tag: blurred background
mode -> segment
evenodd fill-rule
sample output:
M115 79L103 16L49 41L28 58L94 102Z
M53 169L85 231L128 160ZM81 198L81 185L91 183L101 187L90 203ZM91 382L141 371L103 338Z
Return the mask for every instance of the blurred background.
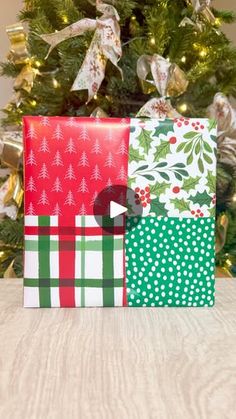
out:
M4 61L9 49L9 41L6 34L5 29L6 25L12 24L16 22L16 16L22 7L23 1L21 0L10 0L5 7L1 9L0 22L0 37L1 41L0 46L0 61ZM2 108L8 101L11 95L12 84L10 80L4 78L0 78L0 108ZM236 13L236 1L230 0L214 0L212 5L216 8L223 9L234 10ZM225 26L224 30L228 37L236 44L236 23L234 24Z

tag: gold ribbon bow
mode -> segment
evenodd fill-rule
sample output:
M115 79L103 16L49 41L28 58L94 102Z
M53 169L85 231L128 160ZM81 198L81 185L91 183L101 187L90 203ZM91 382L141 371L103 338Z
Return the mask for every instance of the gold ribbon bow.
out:
M181 116L172 106L169 99L166 97L173 96L177 96L185 92L188 85L188 81L184 72L175 64L170 63L168 60L157 54L152 55L154 56L147 55L143 55L138 59L137 66L137 74L141 81L155 87L161 96L160 98L154 98L147 102L138 112L137 116L145 116L157 118L163 118L167 117L171 118ZM153 80L148 80L146 76L151 72Z
M27 47L27 37L23 25L19 22L12 25L6 26L6 31L10 41L10 52L8 55L8 60L15 64L25 64L22 68L19 74L16 78L14 84L14 88L17 92L18 90L23 89L29 93L32 89L34 80L38 70L32 67L30 58L29 53ZM20 102L21 99L15 96L12 101Z
M97 0L96 5L97 10L103 14L98 20L87 19L83 19L75 23L56 33L41 35L41 38L50 45L48 56L55 47L64 40L84 34L87 31L95 31L93 38L82 65L70 91L75 91L87 89L88 91L88 103L98 91L105 76L105 72L107 61L109 60L118 68L122 76L122 70L118 67L118 62L122 54L120 35L119 16L116 9L111 5L105 4L101 1Z
M21 132L5 132L2 136L2 143L1 162L13 170L11 172L3 187L2 192L4 192L4 196L2 200L3 205L7 207L14 205L18 208L21 206L23 198L23 194L22 179L19 170L20 165L22 157L23 149L22 140L22 136ZM16 218L17 214L17 211L13 211L11 217L12 218Z

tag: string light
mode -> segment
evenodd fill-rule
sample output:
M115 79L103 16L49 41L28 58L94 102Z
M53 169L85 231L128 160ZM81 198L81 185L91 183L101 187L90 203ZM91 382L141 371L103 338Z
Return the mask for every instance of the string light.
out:
M186 63L186 56L184 56L181 58L181 62Z
M69 20L68 21L68 17L65 15L63 15L62 18L63 23L67 24Z
M202 48L199 53L200 57L204 58L205 56L206 58L207 52L208 52L206 48Z
M150 38L150 43L151 45L155 45L156 43L155 38L153 37Z
M221 19L219 18L215 18L214 24L216 25L214 26L219 26L217 27L221 26Z
M136 16L132 15L134 16L131 16L131 20L134 21L136 20Z
M42 65L40 61L38 60L36 60L35 63L34 63L37 68L38 68Z
M53 77L53 82L52 80L54 88L58 88L60 85L58 81L54 78Z
M183 113L187 111L188 107L186 103L183 103L178 107L180 112Z
M227 259L225 262L226 265L229 269L232 265L232 263L230 259Z
M232 198L232 201L235 202L236 202L236 194L234 194Z
M38 103L34 100L33 99L30 103L32 107L35 107L37 104Z
M94 100L97 100L98 98L97 94L96 94L93 96Z

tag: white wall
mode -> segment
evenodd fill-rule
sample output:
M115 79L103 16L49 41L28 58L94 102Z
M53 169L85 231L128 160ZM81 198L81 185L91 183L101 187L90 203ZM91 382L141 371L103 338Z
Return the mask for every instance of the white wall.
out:
M23 0L9 0L8 2L4 3L4 7L1 8L0 21L0 61L4 61L7 54L9 50L9 42L5 30L6 25L11 24L16 22L16 16L23 4ZM0 77L0 109L5 105L11 96L12 88L12 82L6 78ZM215 8L223 9L236 10L236 0L215 0L212 2ZM236 45L236 24L231 25L227 25L225 28L225 32ZM4 0L0 0L2 2Z

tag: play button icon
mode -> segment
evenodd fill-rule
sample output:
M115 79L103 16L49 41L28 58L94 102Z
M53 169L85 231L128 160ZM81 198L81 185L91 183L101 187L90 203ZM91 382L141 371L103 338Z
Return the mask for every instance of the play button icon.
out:
M128 210L128 208L114 201L110 201L110 218L114 218L119 215L126 213Z
M110 234L112 234L116 228L122 235L126 230L130 230L140 222L143 211L143 207L137 199L137 192L123 185L110 185L103 189L97 196L94 202L93 211L97 224Z

